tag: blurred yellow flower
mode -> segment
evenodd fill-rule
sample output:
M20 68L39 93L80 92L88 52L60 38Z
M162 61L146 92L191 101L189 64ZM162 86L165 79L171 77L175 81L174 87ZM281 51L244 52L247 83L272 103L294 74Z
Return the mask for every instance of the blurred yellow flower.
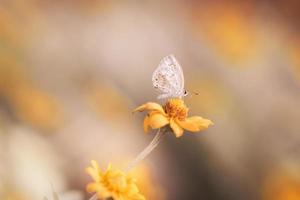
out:
M299 200L300 198L300 180L294 176L289 175L285 174L274 174L266 179L265 184L263 188L263 200Z
M101 117L109 121L118 122L115 124L123 124L129 124L123 121L129 118L124 117L130 112L130 102L126 95L112 83L104 81L98 82L94 81L90 81L85 83L86 87L84 90L84 96L88 104L92 111L96 112Z
M144 164L141 165L133 169L130 173L133 176L138 178L139 182L139 188L142 193L145 197L146 199L153 200L164 200L166 199L166 195L163 187L158 180L157 180L152 172L148 166Z
M0 199L5 200L27 200L28 198L27 199L26 195L16 192L6 191L4 191L4 194L0 195Z
M54 130L58 128L62 125L63 119L63 114L60 106L56 99L51 96L46 92L28 84L22 84L24 85L19 85L10 91L8 95L11 104L15 111L18 118L25 121L27 123L43 130Z
M91 160L91 167L86 168L86 172L94 179L94 182L87 184L87 191L90 193L96 193L98 198L101 199L112 198L115 200L145 200L145 198L140 192L136 184L136 180L123 172L119 170L112 168L110 164L105 171L101 171L98 164L95 160Z
M258 28L253 22L252 16L250 15L251 11L251 6L244 4L230 3L226 1L217 4L213 3L205 6L194 6L189 14L191 14L194 19L190 21L193 29L197 34L209 42L220 56L225 59L225 61L236 65L229 65L232 66L244 66L243 63L248 62L258 56L260 49L259 36L257 32Z
M149 131L149 127L153 129L158 129L165 126L169 124L175 135L178 137L182 136L184 129L193 132L197 132L208 128L208 126L214 124L209 120L203 118L199 116L195 116L187 118L188 114L188 109L185 104L183 100L178 98L174 98L167 101L167 103L163 106L153 102L149 102L140 106L134 110L134 112L139 111L141 112L145 110L149 111L148 115L144 118L144 131L147 132Z

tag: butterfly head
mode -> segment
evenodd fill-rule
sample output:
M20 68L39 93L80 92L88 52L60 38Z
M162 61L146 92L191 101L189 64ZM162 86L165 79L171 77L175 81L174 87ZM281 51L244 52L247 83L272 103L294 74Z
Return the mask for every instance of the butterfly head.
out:
M199 93L197 92L191 91L193 92L187 92L189 91L185 90L184 91L183 97L189 96L192 97L194 95L199 95Z
M184 96L183 94L184 97L189 95L189 92L186 90L184 90Z

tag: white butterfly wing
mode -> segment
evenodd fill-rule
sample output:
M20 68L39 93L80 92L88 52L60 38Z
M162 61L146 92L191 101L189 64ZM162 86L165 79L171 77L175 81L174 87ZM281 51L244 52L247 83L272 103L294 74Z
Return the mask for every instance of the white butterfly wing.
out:
M160 91L161 94L157 97L160 98L178 97L180 98L184 96L184 78L182 69L180 65L173 55L170 55L163 58L157 68L153 73L152 78L153 86Z

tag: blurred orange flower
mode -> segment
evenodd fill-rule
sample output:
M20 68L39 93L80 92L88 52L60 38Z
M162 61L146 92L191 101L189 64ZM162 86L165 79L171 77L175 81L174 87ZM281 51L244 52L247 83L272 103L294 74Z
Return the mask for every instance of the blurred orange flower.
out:
M268 177L263 188L263 200L299 200L300 198L300 182L299 177L293 175L285 174L275 174L269 177Z
M206 6L201 5L193 6L192 11L187 14L192 15L191 25L195 32L202 38L203 36L224 59L229 62L238 66L255 58L260 50L259 36L257 33L258 28L255 22L252 18L251 5L245 4L238 4L237 2L231 3L225 1L223 2L213 3Z
M13 191L15 192L12 192L8 190L9 191L4 191L4 194L0 195L0 198L4 200L27 200L28 198L27 199L26 195L20 193Z
M300 43L300 38L299 36L295 36L297 37L292 38L290 42L287 44L289 44L287 48L288 48L288 56L290 60L291 63L292 73L296 80L299 82L300 78Z
M87 184L87 191L90 193L97 193L98 198L102 199L111 198L111 197L115 200L145 200L145 198L140 192L136 184L136 180L123 172L119 170L112 168L110 163L106 171L100 171L98 163L94 159L91 162L92 167L86 168L86 172L94 179L94 182Z
M174 133L177 137L182 137L184 129L193 132L197 132L208 128L208 126L213 124L211 120L205 119L199 116L195 116L187 118L188 114L188 109L183 100L178 98L174 98L167 101L167 103L163 106L153 102L149 102L140 106L134 110L134 112L139 111L141 112L145 110L149 111L148 115L144 118L144 128L145 132L149 132L149 127L153 129L158 129L165 126L169 124Z
M9 92L8 96L10 101L16 113L17 117L34 126L43 130L54 130L62 125L63 119L63 114L60 106L58 102L54 98L44 91L24 83L23 85L19 85Z

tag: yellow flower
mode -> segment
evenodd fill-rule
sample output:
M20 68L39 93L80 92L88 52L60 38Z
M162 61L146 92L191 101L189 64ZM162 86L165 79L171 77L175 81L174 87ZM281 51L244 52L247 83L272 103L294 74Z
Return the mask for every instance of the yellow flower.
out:
M154 200L165 200L166 198L166 196L164 188L163 189L162 185L156 178L152 172L152 171L147 165L143 164L136 167L129 173L131 174L135 177L137 177L139 181L139 188L140 190L147 199Z
M166 104L162 106L156 103L149 102L140 106L134 110L134 112L139 111L141 112L147 110L149 111L147 115L144 120L144 128L145 132L149 132L149 128L156 129L163 127L169 124L175 135L178 137L182 136L184 129L193 132L201 131L209 127L208 126L214 124L209 120L203 118L199 116L195 116L187 118L188 114L188 109L184 103L182 99L177 98L168 100Z
M87 184L87 191L90 193L96 193L98 198L101 199L112 198L115 200L145 200L144 196L140 194L139 190L136 184L136 180L128 175L119 170L111 168L111 163L105 171L101 171L97 162L93 160L91 162L92 167L86 168L86 172L93 178L94 182Z

